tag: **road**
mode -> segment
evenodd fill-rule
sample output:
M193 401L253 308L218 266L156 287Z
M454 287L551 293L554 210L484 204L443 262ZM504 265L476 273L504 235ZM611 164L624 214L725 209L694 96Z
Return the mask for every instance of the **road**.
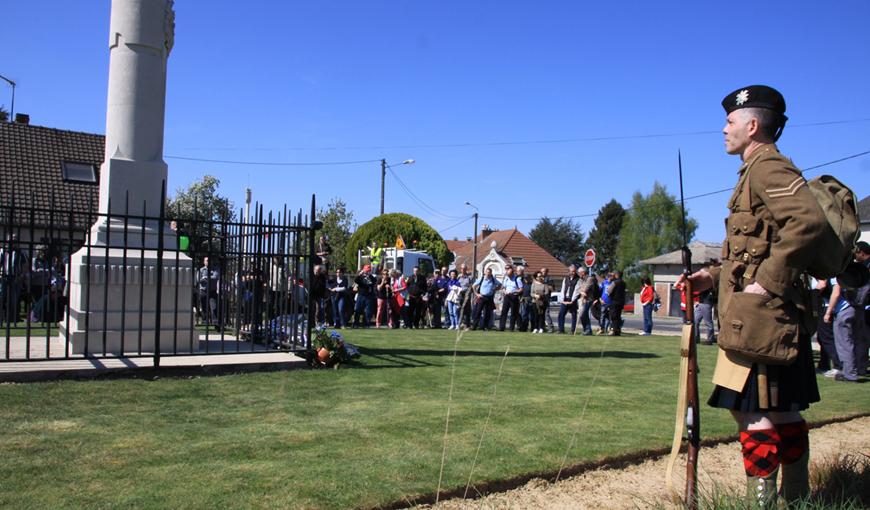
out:
M682 328L682 320L679 318L669 317L659 318L654 316L653 323L653 335L667 335L680 336ZM628 313L623 315L624 323L623 329L628 333L637 333L642 330L643 322L643 316L639 314ZM551 306L550 314L555 324L557 320L558 314L558 307ZM593 321L593 326L597 331L597 321ZM566 322L570 322L570 314L566 318ZM578 318L578 328L579 326L579 316Z
M671 317L661 318L653 317L653 335L673 335L680 336L682 328L682 319ZM624 321L623 329L630 332L638 332L642 330L643 322L643 315L623 314Z

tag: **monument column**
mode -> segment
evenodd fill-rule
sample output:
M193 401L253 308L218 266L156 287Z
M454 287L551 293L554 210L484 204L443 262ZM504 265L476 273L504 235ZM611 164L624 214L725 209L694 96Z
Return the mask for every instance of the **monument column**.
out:
M168 227L159 223L163 182L167 180L168 170L163 158L163 144L167 61L174 39L173 0L112 0L109 41L110 56L107 109L105 158L100 170L99 217L91 229L90 243L71 256L69 330L64 322L60 331L72 345L72 353L102 354L104 338L107 352L121 354L138 350L141 337L143 351L154 350L159 313L161 350L172 349L174 339L186 349L190 342L192 261L181 253L176 264L177 235ZM160 262L157 252L161 231L166 250ZM128 210L131 217L125 221L123 216ZM147 219L135 218L144 212Z

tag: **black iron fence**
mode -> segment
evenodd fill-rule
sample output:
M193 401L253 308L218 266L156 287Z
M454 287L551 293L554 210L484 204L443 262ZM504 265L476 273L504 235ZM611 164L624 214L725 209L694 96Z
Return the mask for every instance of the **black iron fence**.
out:
M315 200L312 196L310 213L283 211L265 214L262 206L255 207L249 218L227 212L221 217L205 217L196 205L182 217L172 218L161 205L159 214L150 216L144 203L140 214L131 213L127 203L123 213L100 212L92 202L86 208L55 204L18 206L13 196L0 211L0 362L109 357L153 357L157 366L161 356L230 354L281 351L301 353L310 351L312 309L309 290L313 269Z

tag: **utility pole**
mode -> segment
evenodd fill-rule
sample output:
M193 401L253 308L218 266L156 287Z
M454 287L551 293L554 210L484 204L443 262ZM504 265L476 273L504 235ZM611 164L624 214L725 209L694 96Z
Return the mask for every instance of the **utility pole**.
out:
M476 279L477 275L476 271L477 267L477 258L478 236L478 226L479 210L475 205L466 200L465 205L472 207L475 211L474 215L473 213L474 223L473 253L472 257L473 259L473 264L472 271L473 279Z
M384 192L385 184L386 164L386 160L382 158L381 163L381 176L380 199L380 215L384 215Z
M473 257L473 266L472 270L473 280L476 281L477 276L476 272L477 264L478 235L478 221L479 213L475 211L474 216L474 224Z

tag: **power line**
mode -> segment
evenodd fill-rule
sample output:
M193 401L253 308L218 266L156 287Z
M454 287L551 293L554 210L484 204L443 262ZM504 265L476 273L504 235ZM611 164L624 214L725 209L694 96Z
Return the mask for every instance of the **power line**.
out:
M188 148L182 150L224 150L237 151L248 150L332 151L337 150L381 150L484 147L525 145L537 145L626 140L721 134L721 130L699 130L680 132L580 137L533 140L513 140L503 141L424 144L320 147L273 147L253 148L233 147L210 148L206 147L196 148ZM253 163L218 160L205 160L197 158L190 158L174 157L174 159L181 159L232 164L267 164L279 166L294 166L367 163L372 161L327 163ZM826 121L798 124L788 124L789 129L870 122L870 118L853 119Z
M210 159L188 157L168 155L164 155L164 158L169 159L226 164L251 165L264 166L329 166L346 165L363 164L380 162L380 159L370 160L343 161L331 162L267 162L245 161Z
M809 167L803 170L804 173L808 171L832 165L844 161L870 154L870 150L868 150L824 163ZM544 217L528 218L496 217L490 216L480 216L481 219L509 221L541 221ZM685 197L686 201L733 191L733 187ZM553 218L570 219L584 218L597 216L599 213L588 213L584 214L565 216L552 216ZM629 211L633 208L626 208L625 211ZM548 218L551 216L544 216Z
M429 213L434 215L443 216L440 212L436 210L427 204L414 194L395 173L392 168L393 167L387 166L390 173L396 180L400 185L400 186L411 199L425 211Z
M434 215L439 216L445 219L452 220L458 219L464 217L446 215L430 206L410 190L410 189L398 176L393 170L392 166L387 165L391 175L394 177L406 193L410 197L425 210Z
M439 233L443 233L469 221L474 217L470 216L456 223L438 231Z
M870 151L867 151L848 156L832 161L818 165L806 168L804 172L827 166L844 161L856 158L865 155L870 154Z

